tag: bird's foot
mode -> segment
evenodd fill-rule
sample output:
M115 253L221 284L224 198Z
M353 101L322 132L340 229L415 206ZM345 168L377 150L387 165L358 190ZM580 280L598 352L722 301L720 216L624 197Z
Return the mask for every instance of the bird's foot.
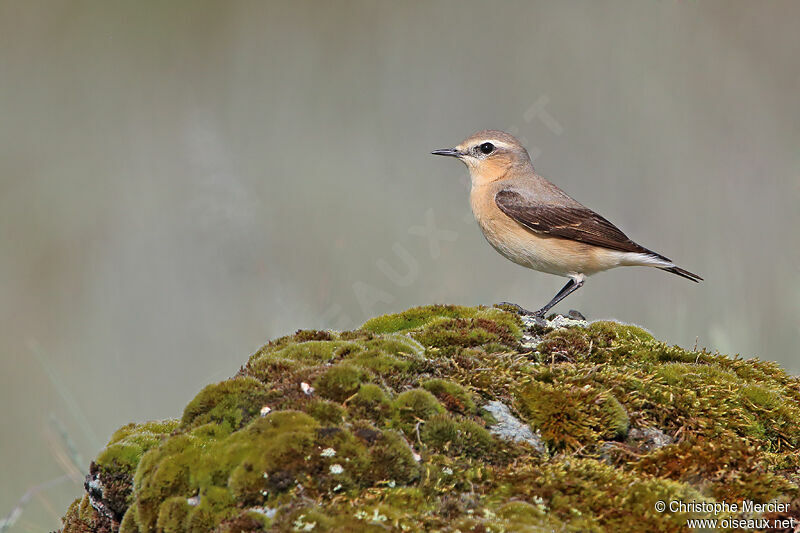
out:
M494 305L497 307L502 308L507 311L516 313L521 315L532 316L542 316L537 314L539 312L533 312L525 309L517 304L512 303L508 302L501 302Z
M547 327L547 321L544 316L544 312L541 310L535 311L529 311L518 305L508 302L501 302L495 306L510 312L513 312L528 320L534 324L541 327Z

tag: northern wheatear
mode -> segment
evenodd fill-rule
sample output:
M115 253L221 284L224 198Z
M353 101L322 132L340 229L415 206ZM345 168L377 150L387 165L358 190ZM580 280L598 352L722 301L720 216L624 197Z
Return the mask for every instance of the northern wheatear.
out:
M467 165L471 178L470 202L474 214L487 241L501 254L515 263L536 270L571 278L569 282L543 307L534 313L522 311L541 317L556 304L583 285L586 276L618 266L646 266L655 267L697 282L703 278L677 266L669 259L635 243L609 221L581 204L535 172L527 150L512 136L502 131L484 130L473 135L454 148L435 150L431 154L456 157Z

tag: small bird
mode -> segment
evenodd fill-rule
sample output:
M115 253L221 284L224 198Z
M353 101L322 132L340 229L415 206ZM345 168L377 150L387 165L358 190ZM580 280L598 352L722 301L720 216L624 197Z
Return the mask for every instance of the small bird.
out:
M471 178L470 200L473 213L487 241L500 253L511 261L531 269L570 278L569 282L543 308L533 312L514 306L522 313L541 317L556 304L583 285L587 276L619 266L646 266L655 267L696 282L704 278L677 266L668 258L635 243L609 221L570 197L555 185L536 173L526 149L510 134L495 130L485 130L474 134L454 148L435 150L432 154L459 158L468 167Z

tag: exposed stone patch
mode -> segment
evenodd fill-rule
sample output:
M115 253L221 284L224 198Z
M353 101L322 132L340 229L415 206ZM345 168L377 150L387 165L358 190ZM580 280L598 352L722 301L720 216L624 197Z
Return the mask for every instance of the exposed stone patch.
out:
M513 415L508 407L504 403L494 400L487 403L483 408L494 417L497 422L489 427L489 431L501 439L527 443L534 447L540 454L546 454L547 450L539 434L533 432L529 426L521 421Z
M628 434L628 442L644 451L650 451L658 449L673 443L674 439L662 431L656 428L646 427L644 428L632 428Z
M549 320L531 315L520 314L520 319L525 328L520 343L523 348L530 349L536 348L541 341L543 335L553 330L572 327L587 327L588 321L577 311L571 310L568 316L558 315L552 316Z

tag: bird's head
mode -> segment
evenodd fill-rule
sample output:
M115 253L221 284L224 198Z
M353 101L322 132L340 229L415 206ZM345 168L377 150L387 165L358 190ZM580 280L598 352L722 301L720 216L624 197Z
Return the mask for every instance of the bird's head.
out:
M532 166L528 152L515 137L509 134L498 130L483 130L472 135L454 148L435 150L431 154L438 155L456 157L466 164L470 172L473 185L478 185L510 177L517 171L533 171Z

